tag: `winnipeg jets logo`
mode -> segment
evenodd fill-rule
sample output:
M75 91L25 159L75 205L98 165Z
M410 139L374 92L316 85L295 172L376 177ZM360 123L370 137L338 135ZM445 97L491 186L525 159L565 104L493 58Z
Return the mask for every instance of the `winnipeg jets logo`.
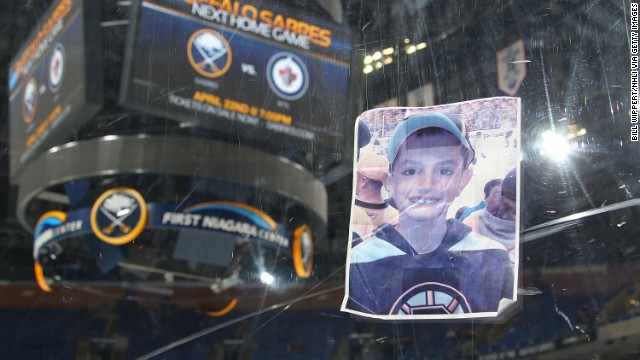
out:
M288 65L278 71L282 82L287 86L291 86L292 83L298 78L298 74L293 70L291 66Z
M391 310L390 315L424 315L455 314L470 313L471 309L465 296L453 287L440 283L430 282L417 285L408 290L398 298Z
M211 29L201 29L193 34L188 41L187 50L187 56L192 67L199 73L204 76L211 78L219 77L225 74L231 65L232 59L231 47L224 37L219 33Z
M52 92L55 92L59 89L63 79L65 67L65 51L63 45L60 43L58 43L53 50L49 65L49 85Z
M306 66L302 60L294 54L285 52L280 52L271 57L267 65L267 79L272 90L281 98L287 100L297 100L305 94L308 88L309 76Z

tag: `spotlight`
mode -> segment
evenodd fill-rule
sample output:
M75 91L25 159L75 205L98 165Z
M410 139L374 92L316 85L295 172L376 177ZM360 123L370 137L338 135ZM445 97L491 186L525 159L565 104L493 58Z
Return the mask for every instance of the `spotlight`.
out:
M552 131L548 130L541 134L540 138L537 143L537 147L541 155L548 157L554 161L559 162L563 162L568 156L571 151L571 147L566 138Z
M272 275L266 272L262 272L260 276L260 280L265 284L269 285L273 284L273 283L275 279Z

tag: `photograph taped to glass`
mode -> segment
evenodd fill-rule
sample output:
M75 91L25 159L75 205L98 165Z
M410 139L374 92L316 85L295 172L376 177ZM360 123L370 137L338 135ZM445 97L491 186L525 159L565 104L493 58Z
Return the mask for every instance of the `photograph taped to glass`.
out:
M381 319L453 319L494 317L516 301L519 259L520 141L520 98L497 97L438 106L406 108L395 107L369 110L357 118L353 187L354 191L347 258L346 290L341 311Z

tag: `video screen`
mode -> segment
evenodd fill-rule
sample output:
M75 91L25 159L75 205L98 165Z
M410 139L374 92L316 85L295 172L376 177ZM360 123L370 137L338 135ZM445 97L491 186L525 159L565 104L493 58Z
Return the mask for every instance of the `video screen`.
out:
M10 173L14 181L22 168L32 159L39 154L54 146L63 144L72 138L74 130L81 124L90 120L99 108L101 88L101 73L91 52L100 49L100 41L95 18L88 21L84 17L96 16L96 6L90 6L88 11L83 0L59 0L51 6L50 10L37 26L19 53L15 56L10 65L9 75L10 149ZM91 44L89 49L87 43Z
M283 144L303 150L319 146L331 149L340 146L345 121L349 81L350 33L347 27L322 18L309 16L269 2L225 1L177 1L143 0L134 9L126 59L130 61L125 67L120 103L131 108L181 122L182 127L205 128L232 135L234 139Z

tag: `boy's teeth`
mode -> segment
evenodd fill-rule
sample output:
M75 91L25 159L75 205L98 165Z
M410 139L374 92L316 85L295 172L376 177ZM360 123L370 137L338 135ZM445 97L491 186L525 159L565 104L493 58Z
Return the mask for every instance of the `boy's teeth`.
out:
M418 200L414 202L420 205L429 204L430 204L436 201L429 199L418 199Z

